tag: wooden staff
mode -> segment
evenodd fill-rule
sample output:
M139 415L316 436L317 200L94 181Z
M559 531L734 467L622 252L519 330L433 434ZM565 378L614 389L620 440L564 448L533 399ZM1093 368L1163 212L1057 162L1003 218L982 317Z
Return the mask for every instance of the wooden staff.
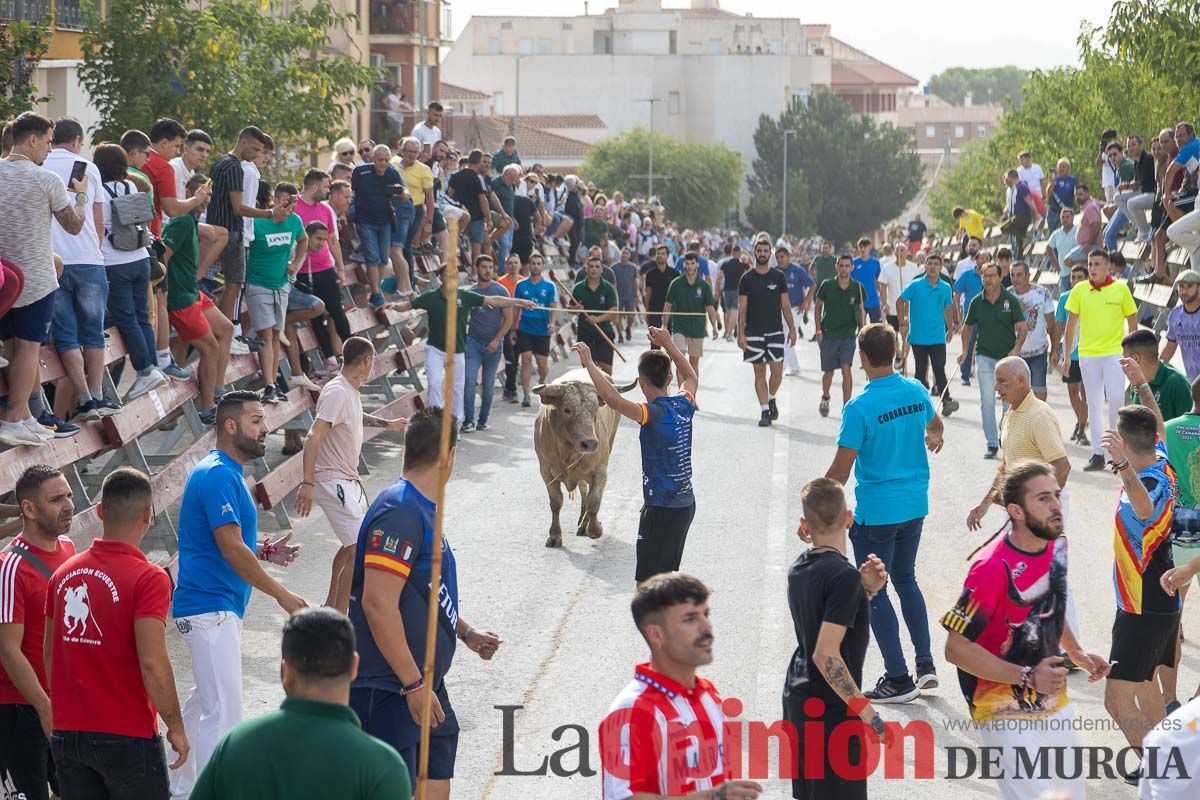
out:
M442 398L443 403L439 450L439 472L436 496L436 508L427 621L425 658L423 667L425 691L422 702L419 747L419 764L416 798L426 800L435 661L437 641L439 602L441 581L445 492L449 477L451 460L449 455L451 429L455 422L453 415L453 400L456 341L458 272L457 261L458 235L458 217L447 217L449 245L443 272L447 304L445 342L445 359Z
M578 306L582 315L590 323L623 363L627 363L627 360L613 342L604 332L581 304L574 298L572 294L557 278L551 270L546 271L552 280L565 295L568 300Z

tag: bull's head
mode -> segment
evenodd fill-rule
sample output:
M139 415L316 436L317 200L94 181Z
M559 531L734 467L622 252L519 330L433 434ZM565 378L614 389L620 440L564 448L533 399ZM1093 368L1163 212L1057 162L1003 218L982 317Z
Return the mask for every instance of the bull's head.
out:
M1008 597L1015 604L1021 607L1029 607L1049 591L1050 587L1049 573L1045 574L1023 592L1016 587L1011 568L1006 561L1002 560L1006 572L1008 587Z
M592 384L581 381L563 381L536 386L532 390L549 409L553 429L578 452L585 454L593 453L599 448L599 442L595 426L596 414L600 407L604 404ZM615 387L623 393L634 387L635 383Z

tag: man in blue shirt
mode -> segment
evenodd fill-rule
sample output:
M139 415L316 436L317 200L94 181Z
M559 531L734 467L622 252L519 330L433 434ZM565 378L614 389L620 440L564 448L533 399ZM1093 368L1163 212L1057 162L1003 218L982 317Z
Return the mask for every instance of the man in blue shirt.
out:
M404 179L396 168L390 164L391 150L382 144L375 147L371 155L372 162L356 166L351 177L351 186L354 198L357 233L362 246L370 290L369 302L375 308L383 307L384 299L380 288L383 270L390 262L392 241L396 239L402 242L408 231L394 231L398 218L393 203L407 204L408 218L411 222L411 200L405 187ZM403 254L398 258L403 264Z
M257 540L257 508L244 483L244 464L263 455L268 430L259 393L239 389L223 396L216 409L216 448L192 469L184 488L178 526L179 574L171 611L191 655L195 683L183 708L184 727L192 748L191 757L171 774L172 795L187 794L222 737L242 719L241 629L252 586L272 596L289 615L308 605L304 599L288 590L264 570L261 560L286 565L296 558L300 545L289 545L290 533L275 543Z
M942 260L940 255L932 253L926 258L924 278L911 282L902 292L897 304L900 332L912 348L915 365L914 378L927 387L927 369L931 364L935 381L931 394L942 398L942 415L947 416L959 408L959 403L951 398L945 371L946 344L952 339L956 317L951 287L941 277Z
M1176 125L1176 140L1179 144L1179 153L1169 166L1163 181L1163 186L1170 187L1175 173L1181 170L1185 173L1185 184L1200 166L1200 141L1196 137L1195 130L1191 123L1181 123ZM1193 209L1170 224L1166 231L1168 238L1188 251L1190 255L1190 266L1194 269L1200 269L1200 209Z
M853 260L853 270L850 277L864 286L866 294L866 299L863 307L867 314L870 321L874 323L882 321L881 299L879 293L879 281L881 274L881 266L879 262L872 254L872 246L870 240L862 237L857 244L858 257Z
M1015 258L1021 259L1024 251L1024 241L1026 233L1036 212L1033 206L1029 185L1019 179L1019 174L1016 169L1010 169L1005 176L1004 181L1010 192L1006 212L1006 218L1001 227L1001 232L1013 238Z
M792 262L790 249L784 246L776 248L777 266L784 274L786 280L788 299L798 332L797 341L802 340L801 320L806 318L809 306L812 302L814 293L809 291L814 287L815 283L808 270L799 264ZM796 347L785 347L785 376L795 376L799 374L799 361Z
M925 449L937 454L942 446L943 425L924 386L894 373L896 337L886 324L868 324L858 335L860 362L869 379L865 390L845 406L836 455L825 476L846 485L853 467L856 479L854 522L849 534L860 568L873 553L882 560L900 601L909 635L916 652L916 683L910 676L900 642L898 621L885 586L871 601L870 626L884 658L885 674L865 696L873 703L897 703L915 700L921 689L937 687L925 602L916 580L915 563L925 516L928 512L929 463Z
M692 420L695 413L698 376L687 355L678 348L666 328L649 327L650 342L662 349L643 352L638 360L638 384L648 402L635 403L623 397L605 373L594 363L588 344L579 341L573 348L588 371L600 399L611 408L640 425L644 504L640 516L636 550L635 582L639 585L656 574L679 571L685 542L696 508L692 484ZM680 394L669 395L672 363L676 369Z
M1056 164L1056 174L1053 180L1051 193L1047 205L1047 228L1051 234L1061 225L1061 211L1069 209L1074 210L1074 195L1077 182L1076 176L1070 174L1071 165L1068 159L1062 158ZM1064 258L1066 253L1061 254Z
M353 625L360 659L357 675L351 684L350 703L366 732L390 744L402 756L415 786L424 693L432 691L428 771L430 797L449 797L457 749L459 727L444 684L459 640L485 660L490 660L502 642L496 634L473 629L460 615L455 554L444 536L441 545L441 573L436 601L438 606L433 683L426 686L423 670L426 652L427 622L431 590L436 498L439 479L439 449L443 409L432 406L420 410L409 419L405 437L402 478L381 493L372 504L360 530L353 571L349 616ZM451 470L458 436L453 427L449 433Z
M713 278L708 260L705 256L701 254L701 242L697 239L693 239L687 245L685 253L678 258L674 267L682 276L684 269L683 261L687 253L695 253L698 260L697 274L712 286Z
M977 261L971 260L969 268L962 269L954 282L953 293L956 320L954 329L959 329L971 302L983 289L983 282L981 274L981 267ZM978 331L973 329L969 345L969 350L961 366L961 378L963 386L969 386L972 368L973 355L977 339Z
M539 308L522 311L518 325L515 352L520 360L520 377L523 396L521 406L525 408L531 407L531 386L532 362L536 360L540 383L546 383L549 371L550 340L549 327L552 313L549 309L557 304L557 291L553 282L543 277L543 256L535 251L529 258L529 277L516 285L515 298L521 300L532 300Z

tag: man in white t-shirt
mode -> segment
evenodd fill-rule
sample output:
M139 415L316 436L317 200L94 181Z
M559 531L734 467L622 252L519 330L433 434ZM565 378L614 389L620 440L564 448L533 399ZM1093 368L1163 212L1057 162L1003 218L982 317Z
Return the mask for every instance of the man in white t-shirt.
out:
M1045 198L1046 180L1042 167L1032 161L1031 155L1028 151L1024 151L1019 154L1019 166L1017 167L1018 179L1026 183L1032 194L1036 194L1039 199Z
M1059 338L1055 313L1058 307L1055 301L1042 287L1032 284L1029 267L1023 262L1017 261L1010 266L1009 273L1012 284L1012 292L1023 306L1028 332L1019 355L1029 365L1031 388L1037 398L1044 401L1047 397L1047 379L1048 357L1052 363L1058 363L1058 346Z
M352 336L343 343L343 365L341 371L323 387L318 399L315 419L306 439L303 452L303 478L295 502L295 509L301 518L310 514L314 500L322 510L341 546L334 557L330 585L325 604L347 613L356 543L361 525L370 504L359 477L358 464L363 442L364 425L402 433L408 424L405 418L390 420L364 413L359 392L361 385L371 378L375 352L372 343L364 337Z
M443 138L440 126L443 116L443 107L438 101L433 101L428 104L426 119L412 127L410 135L419 140L422 148L422 157L430 153L434 144Z
M908 249L901 245L894 249L894 257L886 264L881 263L881 274L879 282L886 285L886 296L889 300L882 309L887 321L897 332L901 346L897 348L896 368L903 371L909 351L908 341L899 333L900 327L897 309L897 302L903 291L922 271L920 265L908 260Z
M196 171L203 167L212 151L213 145L211 137L204 130L194 129L186 134L182 154L169 161L176 175L176 198L183 198L187 196L186 183Z
M970 237L967 247L967 256L957 262L952 278L956 282L966 270L975 270L977 265L976 257L982 247L982 243L978 238Z

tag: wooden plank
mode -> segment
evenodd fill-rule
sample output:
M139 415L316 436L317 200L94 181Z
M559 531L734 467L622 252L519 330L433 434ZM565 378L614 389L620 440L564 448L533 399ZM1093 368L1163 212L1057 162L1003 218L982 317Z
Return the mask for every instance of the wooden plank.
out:
M1048 241L1042 240L1034 243L1030 251L1030 256L1039 256L1037 257L1045 256L1048 245Z
M133 400L126 402L120 413L100 419L112 447L124 447L168 418L170 414L198 394L198 386L194 378L185 382L170 381Z
M1183 248L1178 246L1168 251L1166 259L1167 263L1182 267L1187 267L1189 263L1189 259L1188 252Z
M1048 268L1040 271L1036 279L1036 283L1040 286L1047 288L1054 288L1058 287L1060 277L1057 271Z
M0 494L12 491L17 481L27 468L36 464L46 464L58 469L95 455L109 447L109 441L100 421L87 421L82 423L80 433L73 437L51 440L41 447L28 446L12 447L0 452Z
M1157 284L1135 284L1133 294L1136 300L1156 306L1165 307L1170 304L1174 290L1173 286Z
M1147 258L1149 254L1149 248L1147 243L1141 243L1133 241L1125 241L1122 245L1119 252L1125 257L1128 262L1136 262Z
M257 482L253 492L262 510L270 510L283 501L300 483L303 478L303 451L290 457ZM417 392L408 392L385 406L370 412L375 415L390 418L401 416L408 417L425 406L422 399ZM364 443L387 431L379 428L365 428L363 437Z
M375 310L368 308L357 308L347 313L347 318L352 332L357 333L379 327L384 324Z
M403 312L390 309L381 309L378 313L379 317L387 326L406 325L410 322L415 322L423 312L417 311L411 311Z
M421 344L413 344L397 352L396 364L398 369L406 371L416 369L424 364L425 346L422 342Z

